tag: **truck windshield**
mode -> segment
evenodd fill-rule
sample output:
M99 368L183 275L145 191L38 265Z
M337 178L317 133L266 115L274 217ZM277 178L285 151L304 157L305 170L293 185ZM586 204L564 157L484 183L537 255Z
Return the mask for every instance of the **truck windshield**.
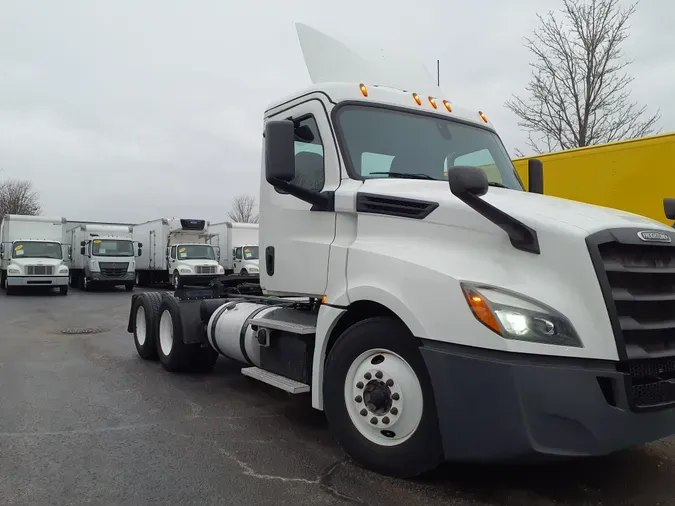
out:
M92 242L92 255L96 256L117 257L129 257L134 256L133 245L132 241L128 240L106 239L94 239Z
M243 247L243 259L246 260L255 260L259 259L259 247L257 246L247 246Z
M179 245L177 249L178 253L178 260L193 260L200 259L215 260L215 256L213 247L208 245Z
M447 169L456 166L477 166L486 171L491 186L501 186L516 190L524 190L507 152L498 136L491 130L436 116L362 105L348 105L340 108L337 115L337 124L344 141L345 154L356 174L366 179L373 178L402 177L416 179L447 180Z
M19 241L13 244L12 258L37 258L62 259L62 252L61 243L56 242Z

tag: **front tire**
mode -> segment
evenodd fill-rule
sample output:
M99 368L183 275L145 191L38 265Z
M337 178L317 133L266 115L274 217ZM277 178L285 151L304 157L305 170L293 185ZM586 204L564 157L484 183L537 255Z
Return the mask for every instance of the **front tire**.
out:
M331 350L326 362L323 388L324 408L332 433L344 450L358 465L382 474L403 478L414 477L436 468L442 461L443 455L434 397L426 366L414 338L403 324L389 317L373 317L354 324L342 334Z
M66 284L65 286L61 286L59 287L59 291L60 295L64 296L68 294L68 287Z
M172 285L175 291L182 287L182 282L179 274L176 270L173 274L172 281Z
M248 271L246 269L242 269L240 272L240 275L244 276L248 275Z

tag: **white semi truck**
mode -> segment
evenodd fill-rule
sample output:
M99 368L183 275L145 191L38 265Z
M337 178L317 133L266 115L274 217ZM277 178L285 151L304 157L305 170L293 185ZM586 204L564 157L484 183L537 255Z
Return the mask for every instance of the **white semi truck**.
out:
M219 263L224 269L225 274L255 275L259 274L259 225L254 223L223 222L210 224L209 231L211 236L210 243L214 246Z
M61 295L67 295L68 287L69 269L65 262L64 248L62 244L62 229L65 219L60 217L13 215L5 215L0 226L0 287L6 290L7 295L14 294L19 287L51 287L58 288Z
M141 252L136 262L136 285L143 286L154 283L165 283L170 282L175 289L185 284L208 284L214 279L224 274L224 269L218 263L214 249L209 243L209 224L207 220L172 218L168 219L158 219L133 226L133 241L147 245Z
M228 276L201 295L191 290L133 295L128 325L140 357L159 360L167 371L209 368L220 354L245 364L241 373L294 394L309 392L313 408L324 411L336 439L357 464L393 476L417 476L445 461L503 461L601 455L675 434L675 230L650 219L623 212L542 195L542 162L529 162L529 192L525 192L499 136L484 113L449 103L432 81L426 84L413 72L408 82L376 65L369 65L333 40L299 24L298 33L314 86L270 105L265 112L260 195L260 243L262 257L258 291L249 277ZM495 169L489 172L471 165L489 156ZM670 220L674 217L672 202L664 202Z
M142 242L135 249L132 234L132 226L124 225L93 223L80 223L69 229L70 222L65 224L64 243L69 245L70 257L70 286L79 288L86 291L95 285L107 287L124 286L128 292L133 290L135 279L135 258L142 253Z

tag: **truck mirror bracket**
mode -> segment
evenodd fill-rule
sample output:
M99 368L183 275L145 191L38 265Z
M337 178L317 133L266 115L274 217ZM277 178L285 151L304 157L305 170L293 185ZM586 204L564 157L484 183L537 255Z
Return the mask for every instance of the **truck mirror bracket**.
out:
M335 210L334 191L317 192L297 186L292 183L275 178L271 178L267 181L278 189L282 190L295 197L312 205L311 211L317 211L332 212Z

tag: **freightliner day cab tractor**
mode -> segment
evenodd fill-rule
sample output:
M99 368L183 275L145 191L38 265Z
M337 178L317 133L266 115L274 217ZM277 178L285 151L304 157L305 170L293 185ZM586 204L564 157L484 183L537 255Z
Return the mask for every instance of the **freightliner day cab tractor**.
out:
M114 225L89 223L79 225L65 232L70 249L71 260L70 271L70 285L86 291L97 285L110 288L121 285L128 291L133 290L135 279L135 257L142 254L142 243L138 243L138 248L134 248L132 237L132 227L127 225Z
M128 324L140 357L159 360L167 371L209 368L220 354L245 364L242 373L294 394L309 392L313 408L324 411L334 436L356 463L384 474L409 478L432 469L444 461L497 461L602 455L675 433L675 230L648 218L540 194L541 163L530 162L530 193L525 191L503 144L484 113L450 104L432 82L422 82L418 71L402 82L401 67L370 66L339 43L301 24L297 30L314 87L270 105L265 114L260 201L261 277L224 276L207 291L185 288L172 294L148 293L133 296ZM488 155L499 170L490 178L476 166Z
M62 244L62 229L65 219L61 217L15 215L5 215L0 226L0 287L6 290L6 295L13 295L18 287L34 288L39 287L51 287L58 288L61 295L68 295L68 286L69 270L64 260L64 248Z

